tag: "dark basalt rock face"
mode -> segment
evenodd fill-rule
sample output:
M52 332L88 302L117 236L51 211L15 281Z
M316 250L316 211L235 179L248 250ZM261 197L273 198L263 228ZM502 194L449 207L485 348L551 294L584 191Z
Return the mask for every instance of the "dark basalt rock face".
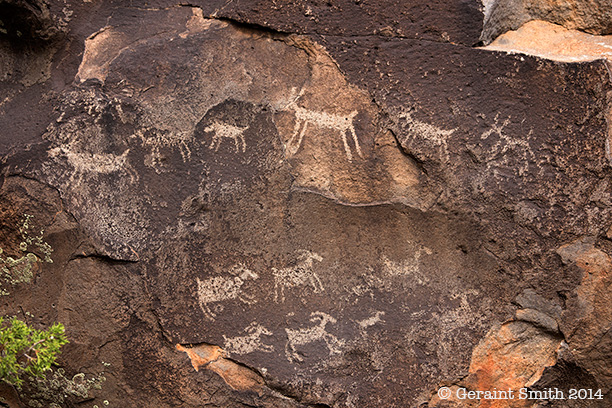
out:
M563 387L600 389L603 398L580 402L586 407L606 407L610 401L609 341L610 201L610 162L608 128L610 81L605 61L571 64L472 48L482 31L482 5L475 0L441 2L296 2L276 7L267 2L205 2L182 6L161 2L125 5L112 2L66 3L64 36L29 54L10 52L2 69L0 209L4 250L17 251L16 229L24 212L31 215L54 250L54 264L41 266L32 283L15 286L2 303L3 314L33 313L33 323L64 322L70 341L59 361L67 374L99 372L102 362L110 363L102 389L90 395L96 405L175 407L352 407L487 406L487 401L441 400L436 391L442 386L475 390ZM42 399L32 390L21 395L23 404ZM22 40L5 34L2 47L13 47ZM507 401L495 407L526 406L530 401ZM27 70L46 60L42 74ZM84 402L68 398L64 406Z

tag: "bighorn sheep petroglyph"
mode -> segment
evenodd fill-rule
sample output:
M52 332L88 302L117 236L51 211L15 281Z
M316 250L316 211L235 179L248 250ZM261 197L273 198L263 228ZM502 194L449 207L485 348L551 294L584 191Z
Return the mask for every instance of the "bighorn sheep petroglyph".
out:
M205 315L209 320L213 320L216 316L209 307L210 303L228 300L237 299L247 304L255 303L253 297L242 293L241 288L248 279L258 279L258 275L254 272L248 269L241 264L236 264L230 271L233 276L228 277L222 276L217 276L204 280L197 278L199 303Z
M204 127L204 132L214 132L211 144L208 148L216 150L217 152L223 139L230 139L234 140L236 150L237 154L240 150L240 143L242 152L246 152L246 144L243 133L250 127L238 127L214 120L213 123L205 128Z
M353 157L352 153L347 141L347 133L351 133L357 154L361 157L363 157L357 136L354 129L353 120L358 113L355 109L346 115L343 115L311 110L298 106L297 101L303 94L304 90L303 88L298 95L286 106L286 110L293 110L295 117L295 124L292 136L287 144L287 150L291 156L295 155L301 146L304 135L309 124L316 127L329 129L339 131L341 135L348 161L352 161ZM294 142L297 136L297 143Z
M312 327L297 329L297 330L285 328L288 338L285 349L286 356L290 362L299 361L304 361L297 352L296 347L301 346L318 341L323 340L327 346L330 354L336 354L341 352L341 347L345 345L345 340L339 339L326 331L326 326L329 322L333 324L337 322L335 318L323 312L312 312L310 321L314 323L319 321L318 325Z
M313 270L313 265L314 261L323 261L322 257L315 253L303 249L300 253L298 264L281 269L272 268L272 273L274 277L275 289L275 294L274 301L278 303L280 295L280 302L285 302L285 288L291 288L307 285L311 285L316 294L324 290L321 281Z

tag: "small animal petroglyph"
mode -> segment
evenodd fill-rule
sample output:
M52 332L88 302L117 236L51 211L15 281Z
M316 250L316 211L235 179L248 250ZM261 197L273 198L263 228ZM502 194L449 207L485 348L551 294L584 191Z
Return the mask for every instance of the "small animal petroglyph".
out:
M431 249L425 246L417 245L412 257L408 257L400 262L394 262L385 256L381 259L383 263L384 271L390 276L395 276L408 275L419 276L423 274L420 271L422 264L421 258L425 255L432 255L433 253ZM425 282L430 280L425 277Z
M316 127L336 130L340 132L348 160L352 162L353 156L347 141L347 133L351 133L357 154L361 157L363 157L357 136L352 122L359 111L353 110L347 115L334 114L321 111L315 111L304 108L297 105L297 100L302 94L304 90L302 89L295 99L287 106L286 110L292 110L295 115L295 124L293 133L287 145L287 150L291 156L295 155L301 146L304 135L309 124ZM297 136L297 143L294 142Z
M261 338L262 335L268 336L272 336L271 332L256 322L252 322L244 331L249 334L245 336L241 336L230 338L223 336L225 342L223 347L226 352L233 354L244 355L255 351L270 352L274 352L274 347L270 345L266 345L262 343Z
M288 267L281 269L272 268L272 273L274 277L275 287L275 294L274 301L278 302L280 296L280 302L285 302L285 289L308 285L312 286L315 293L319 293L324 290L321 281L313 270L313 265L314 261L323 261L322 257L315 253L306 250L302 250L299 257L299 262L297 265Z
M297 352L296 347L322 340L326 344L330 354L337 354L341 352L341 348L345 343L344 339L339 339L326 331L326 325L329 323L335 324L337 322L335 318L323 312L312 312L310 321L314 323L319 322L316 326L299 329L296 330L287 328L285 330L287 334L288 338L285 349L286 356L290 362L303 361Z
M493 135L497 135L498 139L489 151L490 153L487 158L487 170L490 170L496 161L509 166L509 151L513 151L519 158L518 169L518 175L524 175L529 169L529 157L533 158L534 156L527 139L534 131L530 130L525 139L521 139L508 136L505 131L506 126L511 123L510 117L507 118L499 125L499 113L497 113L494 119L494 123L489 130L482 133L481 140L486 140Z
M407 138L411 137L411 134L416 134L423 138L436 144L441 147L441 153L447 161L449 160L448 139L457 129L446 130L429 123L424 122L413 118L410 112L399 113L399 118L405 119L405 128L408 134L400 141L405 144Z
M208 319L213 320L216 316L209 307L210 303L228 300L237 299L247 304L251 304L255 302L253 297L242 293L241 288L248 279L258 279L258 275L254 272L248 269L241 264L236 264L230 271L233 276L228 277L222 276L217 276L204 280L197 278L199 303L205 315Z
M237 154L241 149L244 153L246 150L246 144L244 136L244 132L250 127L238 127L214 120L212 124L203 129L206 132L215 132L209 147L217 152L223 139L232 139L234 142Z
M385 315L385 311L377 311L374 315L366 319L360 321L356 321L356 322L359 326L361 330L365 330L370 327L378 323L383 322L385 321L380 318Z

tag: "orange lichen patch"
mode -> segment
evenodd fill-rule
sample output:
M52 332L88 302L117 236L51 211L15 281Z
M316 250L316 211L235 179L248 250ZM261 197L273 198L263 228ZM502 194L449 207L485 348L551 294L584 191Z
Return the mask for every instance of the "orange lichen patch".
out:
M258 392L265 384L263 379L259 374L248 368L240 365L230 360L223 358L221 358L212 362L206 367L220 375L229 386L236 390L250 390Z
M500 35L494 42L483 48L491 50L524 53L549 59L568 62L587 61L602 58L610 59L612 55L612 35L602 36L588 34L580 31L567 29L562 26L539 20L534 20L525 24L515 31L510 31Z
M203 344L191 347L187 347L177 344L176 349L186 353L191 360L192 365L197 372L202 367L210 370L221 376L226 383L233 389L238 390L249 390L254 391L260 394L265 383L262 377L254 371L231 360L225 358L224 350L215 345Z
M510 321L503 324L494 326L474 350L469 370L469 375L460 383L460 387L455 386L451 387L452 393L450 399L441 400L436 394L430 402L430 407L450 407L507 408L528 408L533 406L533 400L519 398L520 390L533 385L540 379L545 368L555 364L561 344L561 339L556 337L537 327L527 322L519 321ZM467 398L457 398L457 390L462 387L469 391L491 392L490 397L485 397L478 400ZM505 393L500 399L500 391Z
M468 389L484 391L503 390L513 390L517 396L520 389L532 385L539 380L545 368L555 364L561 340L528 323L519 321L511 321L501 325L493 327L473 352L468 377L465 384ZM481 400L480 408L495 408L510 407L515 408L530 407L534 401L516 399L509 400Z
M188 348L178 344L176 346L177 350L185 352L191 360L193 368L198 372L200 367L208 365L212 361L216 360L223 356L223 350L219 347L214 345L202 344L192 347Z
M470 368L470 375L467 382L468 388L476 390L513 390L518 395L520 389L532 385L539 380L545 368L556 364L558 350L561 344L561 340L548 334L528 323L519 321L512 321L493 328L486 337L473 352ZM482 400L480 408L523 407L528 407L532 405L533 401L517 399L513 400Z

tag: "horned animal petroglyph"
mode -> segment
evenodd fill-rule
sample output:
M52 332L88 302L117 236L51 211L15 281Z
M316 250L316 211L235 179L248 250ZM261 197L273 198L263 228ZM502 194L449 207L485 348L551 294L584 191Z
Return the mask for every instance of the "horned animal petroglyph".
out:
M244 355L255 351L270 352L274 352L274 347L270 345L266 345L261 342L261 335L272 336L271 332L256 322L252 322L244 331L249 334L245 336L240 336L229 338L223 335L224 341L224 350L229 353L232 354Z
M210 303L228 300L237 299L247 304L251 304L255 302L253 297L242 293L241 288L248 279L258 279L258 275L241 264L236 264L230 271L233 276L228 277L222 276L217 276L204 280L197 278L199 303L205 315L209 320L213 320L216 316L209 306Z
M315 253L306 250L302 250L299 257L300 262L296 265L280 269L272 268L272 273L274 277L275 287L275 294L274 301L278 302L280 297L280 302L285 302L285 288L291 288L307 285L311 285L315 293L319 293L324 290L321 281L313 270L313 265L314 261L323 261L322 257Z
M337 354L341 352L341 347L345 345L345 340L339 339L326 331L326 325L329 323L335 324L337 322L335 318L323 312L312 312L310 321L314 323L319 322L316 326L299 329L296 330L287 328L285 330L287 334L288 338L285 348L285 352L287 357L290 362L303 361L297 352L296 347L322 340L326 344L330 354Z
M214 120L213 123L205 128L204 127L204 132L214 132L211 144L208 148L216 150L217 152L223 139L230 139L234 140L236 150L237 154L240 150L240 143L242 152L246 152L246 144L244 136L244 133L249 127L238 127Z
M292 136L287 144L287 150L291 156L295 155L301 146L304 135L309 124L316 127L334 130L340 132L347 157L350 162L353 158L352 153L347 141L347 133L351 133L357 154L361 157L363 156L354 128L353 121L358 112L355 109L346 115L336 114L311 110L298 106L297 101L303 93L305 89L302 89L292 102L287 105L286 110L292 110L295 116L295 124ZM294 142L297 136L297 143Z

